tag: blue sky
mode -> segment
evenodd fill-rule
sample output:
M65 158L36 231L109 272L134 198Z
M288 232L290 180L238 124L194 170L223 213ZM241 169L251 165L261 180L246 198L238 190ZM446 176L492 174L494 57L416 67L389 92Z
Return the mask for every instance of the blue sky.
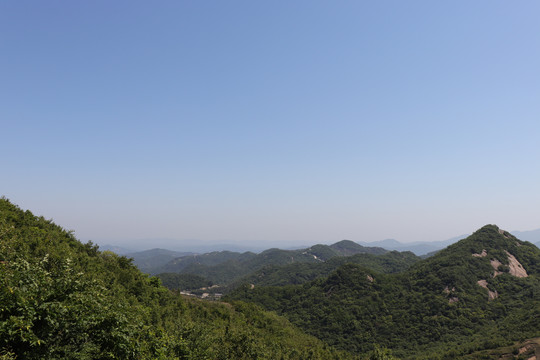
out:
M140 239L158 239L148 246L187 248L194 244L227 242L261 247L335 242L345 238L360 241L373 241L391 237L403 241L444 240L493 222L508 230L540 229L540 35L538 2L478 1L338 1L255 2L251 1L114 1L71 2L51 1L8 1L0 3L0 149L3 155L0 193L15 203L74 231L81 240L137 247Z

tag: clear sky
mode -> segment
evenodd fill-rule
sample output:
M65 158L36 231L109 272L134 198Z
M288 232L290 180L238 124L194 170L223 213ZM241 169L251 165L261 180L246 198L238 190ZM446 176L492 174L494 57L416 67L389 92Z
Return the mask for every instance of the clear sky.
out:
M371 241L394 238L404 242L441 240L473 231L490 222L509 230L540 229L540 3L536 1L195 1L16 1L0 1L0 193L21 207L54 220L82 240L138 247L140 239L159 239L143 247L189 247L194 244L226 242L266 247L335 242L344 239Z

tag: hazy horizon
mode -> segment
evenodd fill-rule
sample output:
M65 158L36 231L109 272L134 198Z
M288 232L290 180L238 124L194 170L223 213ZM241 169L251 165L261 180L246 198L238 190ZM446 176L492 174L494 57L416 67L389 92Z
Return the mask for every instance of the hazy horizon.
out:
M3 173L0 179L0 193L22 208L55 221L83 241L114 242L141 239L196 239L184 242L211 243L226 241L254 247L311 245L349 239L355 241L442 241L493 223L508 231L539 229L540 179L540 32L538 28L539 2L488 1L439 3L427 1L349 2L174 2L15 2L0 3L0 70L0 120Z
M342 240L350 240L360 244L385 247L377 243L389 241L396 241L405 246L438 243L450 241L456 241L471 235L476 229L470 233L452 236L443 239L439 239L419 241L402 241L398 239L391 238L372 240L344 239L318 242L300 241L293 241L277 243L270 241L266 241L258 242L253 244L224 239L203 241L196 239L126 239L113 241L109 241L105 239L93 240L89 240L102 247L117 247L135 251L141 251L154 249L158 248L176 251L186 251L203 252L227 250L236 251L262 251L270 248L293 249L308 247L318 244L332 245ZM519 233L529 233L525 238L519 239L536 243L540 241L540 227L539 229L523 230L512 230L502 229L512 233L519 238ZM532 239L530 233L535 234Z

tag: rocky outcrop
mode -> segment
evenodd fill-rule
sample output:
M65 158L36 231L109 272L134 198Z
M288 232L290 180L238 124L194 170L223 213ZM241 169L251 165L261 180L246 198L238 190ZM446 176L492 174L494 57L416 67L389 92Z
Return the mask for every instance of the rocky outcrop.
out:
M498 295L497 291L491 291L488 287L487 281L485 280L480 280L476 282L478 285L488 290L488 300L490 301L495 299L499 296Z
M505 251L508 256L509 266L510 270L509 271L511 275L522 278L523 277L528 277L528 275L526 271L519 261L511 254L507 251Z
M482 253L473 253L472 256L475 257L483 257L487 256L487 252L486 249L483 249Z

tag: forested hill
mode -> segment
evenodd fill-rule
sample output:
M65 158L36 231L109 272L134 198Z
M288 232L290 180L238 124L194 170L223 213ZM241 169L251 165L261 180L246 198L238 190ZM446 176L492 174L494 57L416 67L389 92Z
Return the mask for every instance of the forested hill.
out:
M155 266L149 270L152 273L169 272L194 272L194 269L201 269L207 267L219 267L220 272L230 267L237 267L239 274L243 275L267 265L284 265L294 263L310 262L313 263L324 261L334 257L343 256L349 256L362 253L379 255L387 253L389 251L382 248L376 247L365 247L348 240L344 240L332 245L326 245L318 244L305 249L293 250L287 250L275 248L268 249L258 254L250 252L241 253L228 251L218 251L201 254L194 254L175 258L160 266Z
M226 304L185 299L161 286L159 279L141 273L128 259L109 252L100 252L92 243L82 244L70 233L48 220L20 209L2 197L0 201L0 360L25 359L195 359L357 359L354 355L334 350L314 337L306 335L287 321L252 304L237 302Z
M250 252L241 253L226 251L221 251L178 257L161 266L155 266L151 268L143 267L136 259L135 263L152 274L173 273L192 274L200 276L215 284L224 285L229 285L256 272L273 267L273 268L297 264L299 269L305 268L301 264L312 264L313 269L328 268L328 265L318 266L330 260L352 256L356 254L371 255L370 259L377 255L389 254L388 250L377 247L365 247L348 240L344 240L332 245L317 244L305 249L293 250L286 250L275 248L268 249L258 254ZM358 261L360 258L351 261ZM319 271L315 270L312 274Z
M285 316L303 329L332 345L358 353L366 352L375 342L391 349L400 357L414 359L455 359L479 350L507 345L516 340L539 337L540 331L540 250L531 243L521 241L493 225L487 225L469 237L449 247L430 258L418 262L409 269L399 274L382 274L355 264L348 264L339 268L328 277L301 285L277 287L242 287L232 294L231 298L252 301Z
M403 252L391 251L380 255L376 255L364 253L347 256L339 256L333 257L324 262L308 263L293 263L281 266L275 265L268 265L242 278L233 284L233 288L243 283L247 283L256 286L275 286L297 284L302 284L320 277L327 276L339 267L347 263L354 264L359 264L376 272L383 273L396 273L404 271L421 259L411 252Z

